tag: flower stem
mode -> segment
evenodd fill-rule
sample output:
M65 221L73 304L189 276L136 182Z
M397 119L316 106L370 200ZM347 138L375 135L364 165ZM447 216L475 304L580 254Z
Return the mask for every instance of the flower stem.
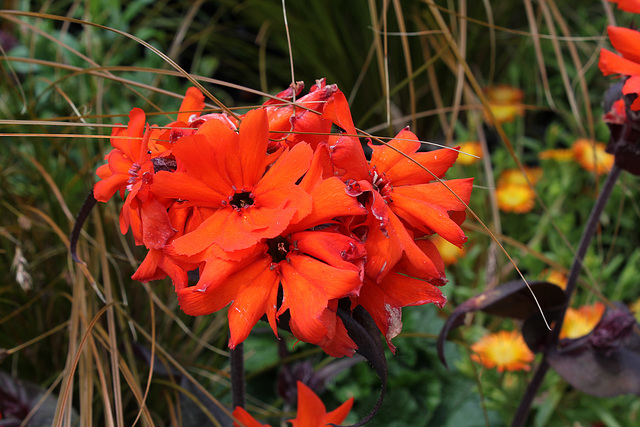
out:
M235 348L230 350L230 368L231 382L232 404L232 408L240 407L245 408L245 383L244 360L243 342L235 346Z
M553 329L549 335L547 343L547 349L556 348L563 321L573 293L576 290L577 280L582 269L583 261L591 241L597 230L599 219L608 201L619 176L621 171L619 167L614 164L593 207L589 218L585 227L569 273L565 294L567 295L565 307L556 321ZM527 388L512 422L511 427L521 427L525 422L533 400L550 366L544 353L541 363L539 364L533 377Z

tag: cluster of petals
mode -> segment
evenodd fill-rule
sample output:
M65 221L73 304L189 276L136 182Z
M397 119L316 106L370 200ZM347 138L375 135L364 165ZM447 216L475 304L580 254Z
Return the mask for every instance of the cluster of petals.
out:
M524 173L519 169L508 169L502 172L497 182L496 197L498 206L502 211L521 214L526 213L532 210L535 204L535 194L531 186L536 184L542 176L542 170L539 168L524 167Z
M487 335L471 346L471 350L475 353L470 357L475 361L490 369L495 368L500 372L509 371L530 371L530 365L534 358L534 355L527 346L520 332L516 330L508 331L504 330L491 334Z
M620 53L619 55L606 49L602 48L600 52L599 63L599 68L605 76L618 74L627 77L622 88L623 95L634 94L640 94L640 54L638 50L638 46L640 42L640 32L629 28L610 26L607 29L612 46ZM632 110L640 110L640 97L637 97L631 105Z
M293 427L323 427L329 425L338 425L344 421L351 409L353 404L353 396L333 411L327 412L325 406L318 396L307 386L298 380L297 385L298 398L297 415L295 419L288 420ZM260 423L243 408L238 407L233 411L233 416L246 427L270 427L269 425ZM234 427L240 425L234 421Z
M117 193L125 200L119 220L123 234L131 228L136 244L145 246L149 251L132 278L144 282L171 277L182 311L193 316L210 314L228 306L231 349L243 341L260 318L267 321L277 337L279 326L290 330L297 339L320 346L331 356L351 356L357 348L338 314L339 303L348 310L360 305L369 313L393 350L390 340L401 331L401 307L431 303L441 306L447 301L437 287L445 283L444 264L434 244L426 237L435 234L460 248L467 239L461 229L472 186L472 179L441 180L458 155L456 150L443 149L419 153L420 141L406 128L387 145L374 145L371 161L366 158L351 117L346 99L338 88L319 79L308 94L299 98L301 82L238 118L221 113L201 115L205 97L194 87L187 92L176 121L162 128L148 125L143 110L131 110L128 126L114 129L111 141L113 149L97 172L100 180L94 187L94 198L104 203ZM198 281L189 281L188 271L198 271ZM332 134L332 126L342 130Z

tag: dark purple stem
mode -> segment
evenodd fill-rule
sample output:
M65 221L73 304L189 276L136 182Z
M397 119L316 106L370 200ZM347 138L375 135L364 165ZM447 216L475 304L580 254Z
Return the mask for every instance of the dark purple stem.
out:
M619 167L614 164L595 203L583 233L570 270L565 293L567 296L567 302L554 327L548 338L547 348L555 348L557 344L559 335L565 315L567 309L572 295L576 288L578 278L581 271L584 258L593 237L596 233L600 217L616 183L621 171ZM510 427L520 427L524 425L533 400L549 368L545 354L532 379L521 401L515 416Z
M230 349L230 368L231 382L232 406L234 409L238 406L244 408L245 406L245 383L244 360L243 343L241 343L236 345L235 349Z

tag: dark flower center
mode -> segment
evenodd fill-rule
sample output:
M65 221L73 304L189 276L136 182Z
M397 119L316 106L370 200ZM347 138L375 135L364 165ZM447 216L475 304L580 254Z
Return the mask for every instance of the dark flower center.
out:
M230 201L230 205L237 209L241 209L253 205L254 201L253 194L249 192L241 192L239 193L235 193L233 197L232 197Z
M268 254L272 257L273 263L278 263L287 259L287 255L289 252L289 242L285 237L279 236L273 239L269 239L267 242L268 248Z

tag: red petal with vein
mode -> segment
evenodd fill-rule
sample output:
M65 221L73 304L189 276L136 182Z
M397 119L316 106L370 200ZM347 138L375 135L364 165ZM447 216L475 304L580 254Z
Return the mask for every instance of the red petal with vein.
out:
M227 192L223 193L218 189L212 188L190 174L182 172L173 172L161 171L154 175L153 183L151 185L151 190L157 197L184 200L183 206L197 206L218 208L222 206L221 202L227 200L227 196L232 193L230 187Z
M608 26L607 30L611 43L616 50L621 53L624 58L632 61L638 63L640 62L640 55L638 52L638 47L640 44L640 32L627 28L622 27Z
M239 135L226 124L219 120L211 120L204 123L199 129L197 135L203 135L207 144L210 144L210 153L207 151L206 158L198 159L201 154L198 150L193 150L187 146L190 155L201 165L196 173L200 176L206 176L211 172L216 174L223 178L228 185L241 189L242 185L242 169L240 163L240 155L238 149L239 139Z
M166 256L162 250L150 249L145 258L132 277L133 280L144 282L163 279L168 275L171 279L176 289L180 289L186 287L188 282L187 272L183 268L179 266Z
M333 176L333 167L331 163L331 159L328 147L328 145L323 143L316 148L309 168L301 181L298 185L307 192L309 193L319 184L324 180Z
M289 309L291 316L290 325L295 332L297 338L310 343L319 343L327 334L327 326L319 319L328 304L328 300L340 298L355 292L359 289L362 283L357 271L338 269L306 256L291 255L288 262L279 263L282 273L283 301L278 316Z
M143 239L145 246L149 249L162 249L170 238L174 236L177 232L173 228L166 209L160 202L152 198L142 205L140 211L142 223Z
M605 49L601 49L598 66L603 74L605 76L613 74L634 75L640 75L640 64L633 62Z
M224 145L223 141L231 139L234 145L237 141L237 137L233 131L225 127L218 121L209 121L203 125L201 129L207 126L208 128L215 127L219 132L217 136L198 134L181 138L178 142L173 145L172 153L178 160L180 168L193 177L198 179L219 193L226 195L232 191L231 187L234 183L239 185L239 182L234 182L229 176L225 175L222 162L221 157L225 156L225 152L220 150L215 144Z
M280 189L284 187L294 185L299 178L302 177L309 168L313 157L313 152L308 144L298 144L288 151L284 152L266 173L255 187L255 193L257 197L258 194Z
M372 317L378 327L385 336L390 349L395 352L395 347L390 341L401 332L402 327L401 314L401 307L433 303L440 307L444 306L446 299L438 288L425 281L409 277L398 273L397 268L377 284L370 279L366 279L360 296L353 300L363 306Z
M111 142L112 146L122 151L132 162L136 162L146 151L146 149L142 149L143 140L142 139L144 132L146 117L144 111L138 108L131 109L129 116L129 122L127 128L115 128L112 133Z
M617 4L619 8L625 11L633 13L640 13L640 1L638 0L608 0L610 1Z
M246 410L239 406L234 409L232 414L234 418L235 418L245 427L272 427L266 424L262 424L253 418ZM233 427L240 427L240 424L234 421Z
M412 155L420 148L421 144L415 134L407 129L403 129L387 145L377 145L369 144L372 149L371 164L377 166L378 170L387 172L400 161L405 158L402 153L408 155Z
M228 313L230 334L229 347L233 349L238 344L244 341L263 314L266 314L273 331L276 336L278 335L275 317L278 293L279 277L276 271L269 269L270 260L267 257L229 278L229 282L235 285L238 290L237 296L229 309Z
M267 154L267 147L269 139L269 131L267 115L265 109L257 109L248 112L240 125L239 134L239 140L237 148L238 152L239 167L242 172L242 177L241 188L247 188L255 185L262 177L264 173L264 159ZM233 155L233 153L229 153L225 156Z
M434 263L417 245L413 238L396 215L390 209L389 214L389 222L385 233L378 227L369 227L369 233L365 242L368 259L366 266L366 274L379 283L386 274L398 263L403 251L406 255L406 259L419 273L419 277L426 278L435 284L446 283L446 279Z
M369 164L366 159L362 146L357 138L348 136L341 136L339 137L331 137L329 143L331 151L331 160L341 178L344 180L352 179L357 181L370 179L369 168Z
M326 416L326 407L317 395L308 387L298 380L297 385L298 395L297 418L289 420L293 427L316 427L326 425L324 419Z
M328 99L324 107L322 117L327 120L329 120L339 127L343 129L347 134L356 135L356 130L352 118L349 106L346 98L342 92L338 89L331 98Z
M456 222L451 219L446 209L437 204L431 203L418 199L404 196L400 194L394 194L392 208L395 213L404 220L417 229L426 234L431 234L432 230L454 245L460 247L466 242L467 238Z
M346 270L360 271L365 259L366 255L364 244L352 238L340 233L317 231L308 231L293 234L290 239L300 252L322 261L334 267Z
M391 206L395 206L396 195L425 201L436 204L444 209L448 211L464 211L469 202L473 184L473 178L467 178L465 179L458 179L425 184L406 186L400 186L394 187L391 197L394 201Z
M359 215L366 215L367 211L355 198L347 194L345 184L338 178L333 177L323 181L311 191L312 208L311 213L298 222L291 224L290 230L303 230L315 226L331 222L332 219L342 216Z
M630 76L626 81L621 92L626 95L632 93L640 94L640 76ZM640 109L640 97L637 97L631 105L631 109L635 111L636 110Z
M187 91L185 97L182 102L178 114L177 121L187 123L189 122L189 118L194 114L198 115L204 108L204 96L198 88L194 87L190 87Z

